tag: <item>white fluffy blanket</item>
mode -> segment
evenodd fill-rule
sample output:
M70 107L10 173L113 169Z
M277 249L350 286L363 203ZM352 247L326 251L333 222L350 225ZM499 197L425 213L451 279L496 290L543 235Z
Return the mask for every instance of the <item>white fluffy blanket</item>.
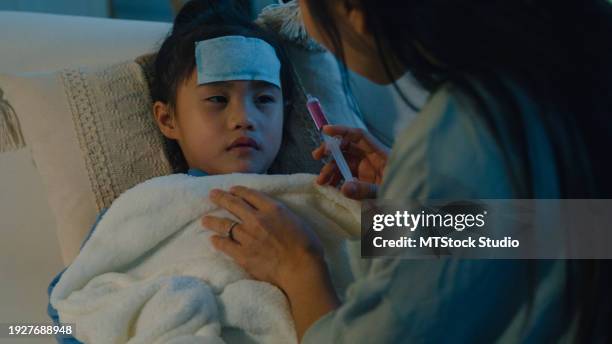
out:
M239 184L260 190L283 202L309 222L322 239L334 283L340 293L352 278L342 239L359 234L360 212L359 203L346 199L331 187L322 187L315 184L313 175L262 175L238 174L198 177L177 174L153 179L139 185L121 195L103 217L79 255L65 272L51 295L51 303L58 311L62 322L76 324L76 338L87 343L221 343L226 342L291 343L296 341L292 319L285 296L280 290L270 284L253 280L229 258L212 247L208 238L213 232L201 228L200 217L206 213L232 217L229 213L214 206L207 196L211 188L228 189L231 185Z

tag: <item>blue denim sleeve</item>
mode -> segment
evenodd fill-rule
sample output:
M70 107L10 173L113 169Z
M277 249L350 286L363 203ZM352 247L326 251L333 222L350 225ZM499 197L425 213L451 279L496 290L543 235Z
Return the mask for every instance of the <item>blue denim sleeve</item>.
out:
M81 245L81 249L89 239L97 226L102 217L107 209L102 209L96 218L94 223L86 237ZM56 335L56 339L59 344L80 344L82 343L72 336ZM57 310L48 302L47 312L49 316L52 320L55 325L59 325L59 316ZM67 268L65 268L56 275L50 283L48 287L48 297L49 299L53 290L63 274Z

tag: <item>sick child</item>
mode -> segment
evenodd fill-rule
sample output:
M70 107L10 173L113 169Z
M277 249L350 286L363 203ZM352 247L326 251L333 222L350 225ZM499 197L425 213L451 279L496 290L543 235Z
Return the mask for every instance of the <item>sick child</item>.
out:
M174 172L200 176L239 172L248 173L266 173L281 147L284 118L290 104L292 83L289 63L275 36L250 21L232 8L232 1L189 1L176 17L172 30L158 50L154 65L155 72L152 88L153 116L166 141L166 151ZM59 322L57 311L49 304L48 313L55 323ZM59 343L80 343L74 337L57 337ZM65 270L57 275L49 285L49 296ZM106 210L102 210L84 242L88 239Z

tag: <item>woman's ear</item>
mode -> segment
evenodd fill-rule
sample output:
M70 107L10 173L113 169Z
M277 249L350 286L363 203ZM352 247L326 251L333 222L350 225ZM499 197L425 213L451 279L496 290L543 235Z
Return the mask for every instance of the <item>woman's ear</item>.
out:
M153 106L153 112L155 120L159 128L163 135L169 139L178 139L179 135L178 128L176 124L175 117L173 112L171 106L165 103L160 101L156 101Z
M345 13L344 13L350 26L351 26L354 31L365 38L370 37L371 35L367 28L365 17L365 15L363 11L360 7L350 4L350 2L345 2L344 9Z
M364 12L363 7L351 0L346 0L348 1L339 2L336 8L336 12L342 19L339 25L339 27L344 35L351 48L359 51L362 53L369 53L375 50L376 46L374 38L366 23L366 15Z

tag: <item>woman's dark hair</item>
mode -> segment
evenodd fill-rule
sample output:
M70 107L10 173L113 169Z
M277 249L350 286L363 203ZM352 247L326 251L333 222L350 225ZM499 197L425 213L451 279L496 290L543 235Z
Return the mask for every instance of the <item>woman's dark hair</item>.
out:
M334 19L335 4L361 9L365 16L365 23L375 40L380 58L385 65L390 78L390 57L407 67L422 85L432 91L447 83L453 84L474 100L482 110L477 112L495 135L506 153L511 151L523 153L517 184L517 198L537 198L530 183L532 174L519 104L511 85L518 85L538 108L538 114L553 145L562 198L612 198L612 163L609 157L612 146L612 65L612 3L608 0L411 0L304 0L313 19L327 36L340 60L345 62L340 31ZM612 316L612 299L610 295L612 272L609 262L602 260L568 261L567 289L573 296L569 302L570 315L580 314L578 340L591 342L601 335L610 341L609 322ZM492 96L503 113L502 123L494 115L482 92ZM396 86L406 103L411 106L407 96Z
M179 85L189 78L196 66L195 55L195 46L196 42L223 36L237 35L262 39L273 47L281 63L280 77L285 104L284 113L289 113L293 89L293 81L290 63L281 45L278 37L273 33L257 25L249 20L249 15L239 3L231 0L192 0L185 4L175 18L172 29L163 42L155 58L152 86L152 100L166 103L172 108L176 108L176 98ZM164 138L167 156L175 173L183 173L187 171L188 167L178 143L174 140Z

